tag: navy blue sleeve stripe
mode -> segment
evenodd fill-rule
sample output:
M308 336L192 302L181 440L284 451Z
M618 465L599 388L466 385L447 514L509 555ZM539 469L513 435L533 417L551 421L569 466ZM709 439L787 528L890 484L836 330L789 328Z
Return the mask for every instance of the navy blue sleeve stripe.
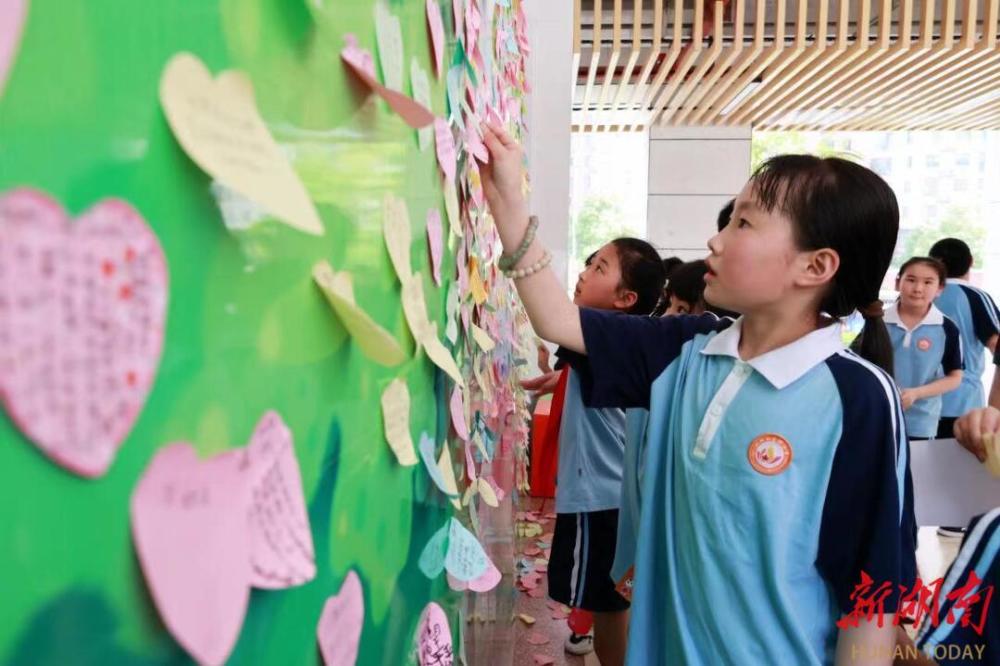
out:
M916 524L913 512L912 480L909 471L909 451L897 392L886 373L852 353L844 351L831 356L826 363L837 386L842 410L843 427L834 458L824 503L816 566L830 585L839 608L846 614L854 608L850 596L864 572L874 580L876 586L888 582L893 590L885 601L884 612L895 613L899 600L899 585L911 586L916 577Z
M732 324L732 320L722 320L710 313L699 316L677 316L658 318L620 314L610 311L580 308L580 319L587 356L573 354L563 355L578 373L585 403L588 407L640 407L648 409L650 390L653 382L680 355L685 343L699 335L721 330Z
M961 624L962 609L955 609L957 598L948 600L948 595L967 584L973 571L986 586L994 582L987 580L990 571L995 571L1000 550L1000 506L975 520L969 527L968 534L947 573L939 591L938 627L934 627L930 617L925 618L918 632L917 639L918 648L922 649L927 643L932 646L946 642L950 633ZM954 613L954 623L946 622L949 613ZM961 595L967 599L969 595Z
M944 317L943 322L943 327L945 335L945 340L944 351L942 359L942 367L945 374L958 370L964 369L964 359L961 344L961 337L960 332L956 324L949 317Z
M985 344L995 335L1000 334L1000 312L990 296L985 291L966 285L960 285L968 301L972 318L973 327L977 338Z

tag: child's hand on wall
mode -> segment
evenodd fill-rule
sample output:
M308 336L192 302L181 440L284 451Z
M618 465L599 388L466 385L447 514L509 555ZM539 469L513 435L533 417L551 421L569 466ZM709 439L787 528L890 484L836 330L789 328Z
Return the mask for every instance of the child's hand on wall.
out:
M480 164L483 188L492 214L501 225L506 219L515 219L519 216L526 216L527 209L522 190L523 174L523 154L520 146L503 128L489 123L483 123L484 141L490 153L490 162Z

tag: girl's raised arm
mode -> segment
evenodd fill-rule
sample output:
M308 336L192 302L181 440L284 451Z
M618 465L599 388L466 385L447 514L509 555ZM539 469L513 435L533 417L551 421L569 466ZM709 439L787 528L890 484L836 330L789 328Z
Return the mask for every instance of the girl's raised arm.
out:
M501 128L486 122L483 126L485 143L490 153L490 162L480 165L484 191L506 256L515 256L522 250L522 255L512 269L516 287L535 332L544 339L579 353L586 353L579 315L579 309L569 298L548 263L552 258L539 241L533 240L527 248L521 247L528 233L529 221L527 205L522 192L523 166L521 147Z

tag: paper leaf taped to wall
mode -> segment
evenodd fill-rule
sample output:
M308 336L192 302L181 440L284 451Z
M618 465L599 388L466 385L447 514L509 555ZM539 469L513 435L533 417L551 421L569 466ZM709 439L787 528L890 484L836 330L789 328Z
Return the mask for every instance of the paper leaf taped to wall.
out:
M428 109L432 109L430 81L426 72L414 57L411 61L411 86L414 100L422 106ZM417 129L418 137L418 146L421 151L425 151L430 147L433 137L433 128L429 125Z
M249 514L251 538L251 586L264 589L281 589L302 584L314 578L316 571L314 550L307 508L305 502L299 465L295 454L292 434L277 413L272 411L265 414L258 423L243 454L246 473L250 475L250 493Z
M84 477L103 476L137 420L154 382L162 350L168 293L168 277L164 253L155 234L138 212L121 199L101 200L73 222L58 202L40 191L16 188L0 197L0 272L7 277L0 279L0 399L13 422L42 452L59 465Z
M489 353L495 348L495 341L490 337L488 333L476 324L472 324L472 334L474 339L482 351Z
M28 13L28 0L5 0L0 3L0 96L2 96L7 78L16 58L23 26ZM438 18L440 23L440 14Z
M417 640L418 644L418 661L421 666L454 666L454 658L451 632L445 612L438 604L431 602L426 606L418 626Z
M435 441L425 432L421 434L419 446L420 455L423 461L429 476L440 491L449 496L453 496L457 495L457 489L450 489L442 474L442 469L437 463L435 456Z
M263 207L286 224L304 232L319 235L324 233L322 222L302 182L271 135L258 112L251 83L243 73L233 70L222 72L214 79L200 59L189 53L177 53L167 63L160 81L160 101L174 136L191 159L212 177Z
M446 120L439 118L435 118L434 123L435 134L436 152L438 163L444 175L446 181L453 182L456 176L456 163L457 157L453 134Z
M426 13L428 26L431 36L434 64L436 76L440 78L443 72L444 62L444 52L446 43L445 32L440 7L437 0L426 0Z
M445 442L437 464L443 483L443 487L445 494L449 496L451 503L456 510L461 510L461 504L452 460L447 442Z
M285 588L306 582L315 576L313 542L291 434L276 412L266 412L260 420L248 444L201 461L191 444L178 443L162 448L148 465L132 494L130 506L132 536L143 574L160 616L176 640L200 664L224 664L236 642L242 626L251 586L272 589Z
M385 0L377 0L375 4L375 24L379 61L382 68L384 84L387 88L398 91L403 91L404 61L402 32L399 18L390 12Z
M354 571L349 571L346 576L337 595L329 597L325 604L317 626L317 637L323 659L326 666L354 666L356 662L364 620L364 600L362 586L360 580Z
M398 365L407 359L403 349L392 335L378 324L364 311L356 303L350 274L345 272L335 273L327 261L322 261L313 266L312 276L343 324L366 357L381 365L389 367Z
M381 401L386 439L398 462L404 466L412 466L418 463L409 427L410 405L409 391L404 380L396 378L392 381L382 394Z
M388 193L383 197L383 234L393 267L401 283L405 283L413 274L410 258L410 247L412 239L409 216L405 201Z
M246 514L249 492L247 479L232 456L219 456L201 461L190 444L176 443L161 449L146 469L131 497L131 519L133 540L146 582L161 618L175 640L199 663L213 665L225 663L240 633L249 597L250 561L250 534Z
M375 75L373 62L370 53L358 46L356 38L349 34L344 36L346 45L341 52L341 57L363 84L387 102L394 112L398 114L406 124L415 129L428 126L434 122L434 115L429 109L397 90L391 89L379 83Z
M426 226L429 252L431 261L432 276L436 285L440 286L442 278L441 273L441 262L443 254L443 229L440 214L437 208L433 208L428 211Z

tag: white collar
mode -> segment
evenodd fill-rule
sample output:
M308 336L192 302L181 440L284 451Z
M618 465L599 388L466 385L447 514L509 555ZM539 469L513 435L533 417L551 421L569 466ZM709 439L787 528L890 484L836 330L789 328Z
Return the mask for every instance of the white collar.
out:
M969 280L957 278L948 277L945 284L956 284L968 286L972 286Z
M906 325L902 320L898 311L898 301L885 310L884 321L888 324L895 324L906 330L914 330L924 325L942 325L944 320L944 315L933 303L926 316L911 329L907 329Z
M770 351L746 362L778 390L782 389L789 385L834 354L844 349L844 344L841 338L839 323L833 323L810 333L782 347ZM712 338L701 351L702 354L728 356L739 360L738 346L740 341L743 317L740 317L729 327Z

